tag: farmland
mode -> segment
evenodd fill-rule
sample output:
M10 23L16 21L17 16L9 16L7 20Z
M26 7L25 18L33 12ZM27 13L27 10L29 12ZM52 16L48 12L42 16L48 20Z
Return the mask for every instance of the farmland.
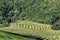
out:
M10 27L1 28L1 30L14 33L21 34L22 35L33 36L46 39L47 40L47 39L50 40L54 40L52 39L59 40L60 40L59 37L60 31L59 33L60 29L59 31L53 30L51 29L52 25L46 24L41 24L29 21L20 21L22 22L17 21L16 23L12 23L10 26ZM54 39L54 37L55 37L55 38Z

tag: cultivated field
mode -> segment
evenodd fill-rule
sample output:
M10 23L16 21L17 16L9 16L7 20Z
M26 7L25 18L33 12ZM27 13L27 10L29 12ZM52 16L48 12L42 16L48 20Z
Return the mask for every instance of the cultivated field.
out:
M32 36L43 38L45 39L43 40L48 40L46 39L51 40L60 40L60 36L59 38L60 34L59 30L60 31L59 29L58 31L56 30L51 29L52 25L46 24L42 24L29 21L17 21L14 23L10 24L10 26L9 27L1 28L0 29L4 31L15 33L23 35Z

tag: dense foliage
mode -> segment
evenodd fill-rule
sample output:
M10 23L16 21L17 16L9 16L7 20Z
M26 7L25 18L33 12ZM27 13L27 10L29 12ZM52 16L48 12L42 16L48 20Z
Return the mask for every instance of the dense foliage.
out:
M0 24L7 24L7 25L12 22L14 22L14 21L19 19L22 20L30 20L36 22L42 23L49 24L57 25L56 21L60 20L60 5L59 7L60 3L60 0L0 0ZM59 23L59 22L58 21L58 23ZM59 25L59 27L60 27L60 26Z
M14 2L12 1L14 0L0 0L1 1L0 4L0 24L4 24L7 25L17 19L14 18L16 18L19 13L19 12L16 7Z

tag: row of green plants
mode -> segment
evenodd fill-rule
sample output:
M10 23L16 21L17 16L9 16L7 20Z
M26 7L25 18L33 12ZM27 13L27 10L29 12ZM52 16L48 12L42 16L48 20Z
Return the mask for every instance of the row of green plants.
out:
M36 40L36 39L24 37L25 36L21 36L10 33L3 31L0 30L0 40Z

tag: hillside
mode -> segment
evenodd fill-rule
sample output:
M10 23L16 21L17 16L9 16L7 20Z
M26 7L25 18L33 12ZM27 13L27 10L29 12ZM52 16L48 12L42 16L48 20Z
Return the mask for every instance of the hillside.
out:
M21 39L21 40L25 40L25 39L27 40L30 39L30 40L42 40L42 37L44 40L60 40L59 36L60 37L60 34L59 33L60 33L59 31L60 31L60 0L0 0L0 31L4 31L0 34L0 36L4 36L5 37L4 35L5 35L5 33L8 33L7 35L9 35L10 36L10 34L9 33L12 33L12 37L14 37L13 39L10 40L20 40ZM27 38L26 37L19 36L21 34L21 35L28 36ZM1 40L4 40L4 39L2 39L3 37L0 37L1 38ZM15 33L19 34L19 35L15 35ZM10 39L7 37L7 39L6 40ZM4 33L4 35L2 35ZM31 36L31 38L29 38ZM15 39L15 37L17 38ZM19 36L19 37L16 36ZM14 36L15 35L15 37ZM29 36L29 35L31 35ZM22 37L22 39L21 38ZM19 21L18 20L19 20ZM5 32L5 33L4 32ZM32 37L33 36L33 37ZM20 37L20 38L19 37ZM47 39L48 38L48 39Z
M55 31L57 30L53 30L51 29L52 25L46 24L41 24L43 23L39 24L41 23L37 23L29 21L17 21L17 22L10 24L10 26L9 27L1 28L0 30L7 31L8 32L17 33L17 34L29 36L34 37L34 36L39 38L43 38L45 40L51 40L55 39L56 40L60 40L60 36L59 38L60 34L60 30Z
M59 12L60 8L60 5L59 7L60 3L60 0L0 0L1 1L0 4L0 16L1 14L0 19L0 24L4 24L2 25L7 26L12 22L15 22L17 20L28 20L40 23L49 24L55 25L53 26L56 27L57 25L60 26L59 23L58 19L59 21L60 19L60 10ZM60 28L59 26L57 29ZM55 22L58 21L58 23ZM55 27L54 29L56 29Z

